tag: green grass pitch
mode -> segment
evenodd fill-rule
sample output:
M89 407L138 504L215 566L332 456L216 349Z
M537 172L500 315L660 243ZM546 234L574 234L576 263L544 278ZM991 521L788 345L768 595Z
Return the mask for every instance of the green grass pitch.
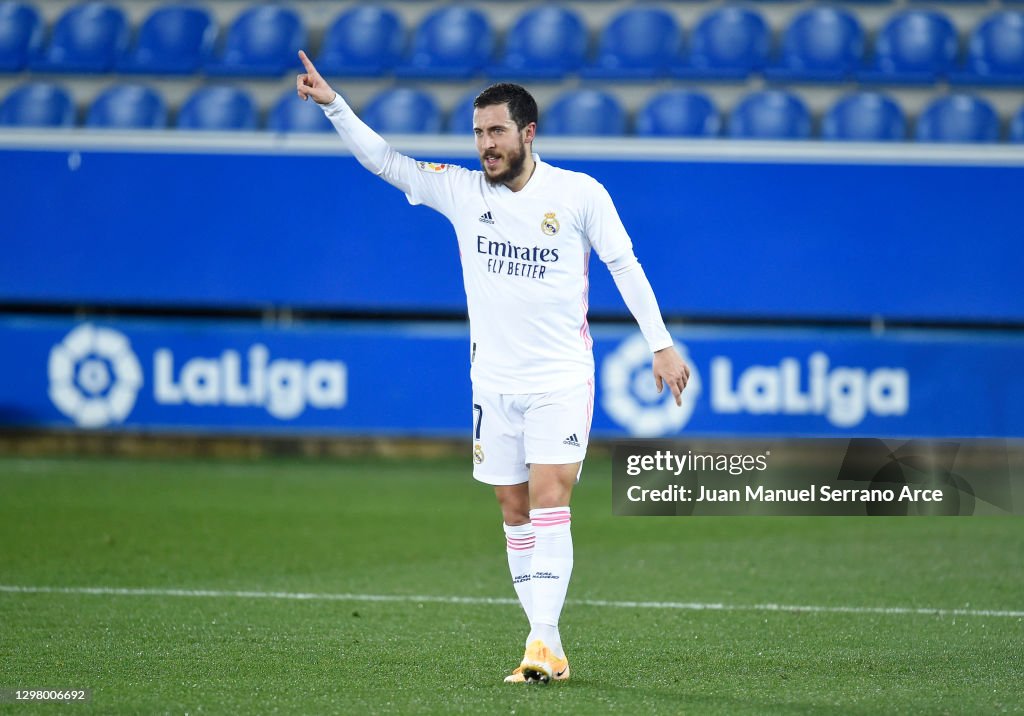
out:
M1024 709L1024 523L1018 518L628 518L611 516L610 462L590 461L573 501L575 572L561 627L573 670L572 681L546 686L502 684L502 678L518 663L527 626L518 605L498 600L512 598L499 513L489 488L472 482L468 460L261 461L6 459L0 465L0 689L92 688L91 703L65 706L5 704L0 713L208 714L341 713L597 714L1014 713ZM829 608L816 611L761 608L767 604ZM72 591L11 591L10 587L68 588ZM728 609L680 608L684 604L720 604ZM84 593L89 588L151 591Z

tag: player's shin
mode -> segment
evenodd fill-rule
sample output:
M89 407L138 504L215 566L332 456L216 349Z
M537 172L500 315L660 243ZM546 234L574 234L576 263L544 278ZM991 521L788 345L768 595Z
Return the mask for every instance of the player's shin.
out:
M508 563L514 588L528 620L532 620L532 586L531 582L532 562L535 546L535 540L533 528L531 522L520 525L503 524L506 540Z
M559 617L564 604L573 566L573 547L571 533L570 508L564 507L531 509L530 515L535 537L535 544L532 565L531 590L532 594L531 631L527 644L539 638L559 657L564 656L558 629Z

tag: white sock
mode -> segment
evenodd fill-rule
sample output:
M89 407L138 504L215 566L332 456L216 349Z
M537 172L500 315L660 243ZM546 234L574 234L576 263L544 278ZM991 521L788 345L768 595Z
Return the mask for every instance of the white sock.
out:
M531 509L530 515L535 537L535 545L532 562L532 593L531 632L526 643L540 638L559 658L564 656L558 629L559 618L565 600L573 565L573 549L569 506L560 507Z
M507 524L503 524L506 539L508 562L514 588L528 620L531 619L532 598L531 575L535 541L533 527L529 522L525 524L512 526Z

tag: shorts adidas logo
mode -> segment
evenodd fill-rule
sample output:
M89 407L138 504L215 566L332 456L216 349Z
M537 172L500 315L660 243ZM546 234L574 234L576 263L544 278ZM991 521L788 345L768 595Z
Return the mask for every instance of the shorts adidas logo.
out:
M576 434L575 433L567 437L564 441L563 439L563 444L572 446L577 447L581 447Z
M493 225L495 222L490 211L488 211L480 216L479 219L480 222Z

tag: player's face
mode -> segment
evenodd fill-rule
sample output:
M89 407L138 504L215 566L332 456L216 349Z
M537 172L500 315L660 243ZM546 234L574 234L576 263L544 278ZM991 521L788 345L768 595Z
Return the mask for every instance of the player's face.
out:
M497 185L511 182L522 173L527 151L524 134L528 133L532 124L521 132L509 115L507 104L501 104L474 109L474 131L482 168L489 183Z

